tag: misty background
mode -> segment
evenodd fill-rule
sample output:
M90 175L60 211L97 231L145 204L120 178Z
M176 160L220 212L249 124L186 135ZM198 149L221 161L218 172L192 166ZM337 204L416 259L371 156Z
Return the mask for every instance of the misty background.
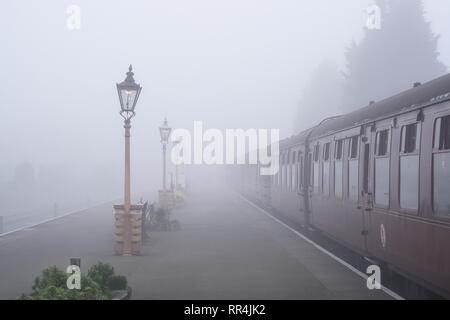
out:
M3 2L0 13L1 67L3 74L0 87L2 123L0 127L0 215L62 211L122 197L123 187L124 129L115 84L124 80L128 65L133 64L136 82L143 87L131 128L132 196L154 200L161 183L161 146L158 128L166 116L171 127L193 129L193 120L202 120L205 128L279 128L281 137L287 137L314 125L324 118L351 111L411 87L414 82L424 82L445 74L450 63L450 3L446 0L390 0L386 1L336 0L247 0L91 1L10 0ZM381 30L366 30L367 7L376 2L382 10ZM73 3L81 8L81 30L67 29L67 7Z

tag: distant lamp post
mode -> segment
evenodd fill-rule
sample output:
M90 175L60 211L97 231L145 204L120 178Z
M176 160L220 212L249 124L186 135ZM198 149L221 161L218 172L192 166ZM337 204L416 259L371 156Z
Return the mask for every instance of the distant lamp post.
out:
M115 205L114 207L116 214L116 240L115 251L124 255L132 255L132 241L138 238L133 237L132 222L132 211L139 211L139 205L131 205L130 192L130 136L131 120L135 114L135 108L142 88L139 84L135 83L134 74L132 71L132 66L130 65L124 81L118 84L116 84L121 108L120 115L124 118L125 138L125 171L124 194L124 205Z
M167 122L167 118L166 117L163 124L159 129L161 138L161 142L163 147L163 182L162 191L160 194L160 207L166 209L168 209L169 205L168 203L169 199L169 192L167 191L166 180L166 148L169 141L170 134L172 129L169 127Z
M164 193L167 190L166 185L166 147L169 141L170 134L172 129L168 126L167 119L166 117L163 124L159 129L160 130L161 142L163 146L163 189Z

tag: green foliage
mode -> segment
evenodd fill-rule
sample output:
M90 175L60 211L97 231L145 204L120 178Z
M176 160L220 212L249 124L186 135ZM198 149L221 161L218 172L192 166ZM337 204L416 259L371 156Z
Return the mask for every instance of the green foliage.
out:
M28 296L23 293L21 295L17 297L17 300L32 300L31 297Z
M46 288L54 287L56 288L65 287L68 276L68 274L60 270L54 265L43 270L42 274L42 278L38 277L35 278L34 284L32 287L33 293L37 294L42 290Z
M149 226L150 231L170 231L171 227L171 223L169 215L169 212L161 208L160 208L156 210Z
M111 275L108 279L108 288L111 290L125 290L127 287L127 280L125 276L121 275Z
M110 290L121 290L127 288L127 280L125 276L114 274L114 269L111 265L100 262L90 268L88 275L81 275L81 290L71 290L67 288L67 280L70 275L60 270L54 265L43 270L41 277L36 277L32 286L32 294L29 296L23 294L16 298L19 300L27 300L31 299L36 300L105 300L110 299Z
M90 268L88 272L88 277L89 277L99 284L102 289L108 288L108 279L112 276L114 275L114 269L111 265L102 263L103 262L98 262L98 263Z

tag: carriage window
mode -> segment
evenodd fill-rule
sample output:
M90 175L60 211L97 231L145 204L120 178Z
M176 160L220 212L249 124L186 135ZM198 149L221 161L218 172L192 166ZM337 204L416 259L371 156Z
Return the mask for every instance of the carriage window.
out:
M343 154L343 140L338 140L335 144L335 158L336 160L334 164L335 166L334 174L335 190L335 197L338 198L342 198L343 193L342 192L343 188L342 183L343 185L342 173L343 175L343 164L342 160Z
M368 144L364 144L364 148L363 171L363 186L362 186L364 193L368 193L369 191L368 186L369 188L369 161L370 157L369 155L370 145Z
M319 145L315 145L317 146L314 146L314 160L316 163L319 159Z
M439 150L433 154L433 208L436 215L443 217L450 218L450 197L448 196L450 188L450 115L436 120L435 127L435 149Z
M297 169L297 165L294 163L293 165L292 163L291 176L291 191L296 191L298 183L297 180L297 172L295 172L299 169Z
M308 155L308 159L305 163L305 164L307 167L308 173L308 175L307 180L308 178L307 185L309 186L313 186L313 171L312 158L312 153L309 153Z
M284 184L288 191L290 187L290 153L289 151L286 155L286 161L284 181L285 181Z
M311 180L313 188L313 192L316 193L320 192L319 191L319 162L318 164L319 158L319 145L318 143L315 147L314 145L314 162L312 165L311 176Z
M402 127L401 136L401 150L399 150L403 153L413 153L418 150L419 150L420 144L420 136L419 125L416 123L408 125Z
M342 159L343 151L343 140L337 140L335 144L335 158L336 160L340 160Z
M389 206L389 189L390 165L390 161L389 157L383 157L388 155L390 144L389 142L390 138L390 133L388 129L377 132L376 139L376 148L375 153L377 157L375 160L374 184L375 186L375 204L383 206Z
M286 167L286 184L287 190L290 190L291 186L291 166L289 163Z
M349 156L350 159L354 159L358 157L359 138L358 136L357 136L350 138Z
M419 155L414 153L419 150L420 144L420 126L416 123L404 126L403 125L401 132L401 152L404 154L400 156L400 207L405 209L416 210L418 209L419 197Z
M330 176L329 172L330 170L330 165L329 161L330 157L330 143L326 143L324 146L323 151L323 157L324 161L322 164L322 188L323 194L328 195L329 195L330 183Z
M313 193L317 194L319 190L319 163L318 161L312 162L313 155L310 152L309 157L310 172L311 174L309 178L310 178L310 184L313 188ZM315 147L315 153L317 150L317 160L318 158L318 146Z
M435 149L439 149L440 147L440 135L442 123L442 118L438 118L435 122L434 134L433 147Z
M435 125L434 144L434 148L440 150L449 150L450 148L450 116L448 116L441 118L437 119Z
M299 152L298 162L299 160L298 169L298 189L300 190L302 188L303 184L303 169L304 171L303 164L303 158L302 158L300 153Z
M323 151L323 159L324 161L328 161L330 157L330 143L326 143L324 146Z
M389 130L383 130L378 132L377 131L376 142L376 155L379 156L384 156L388 154L389 150Z
M295 191L296 190L296 186L297 184L295 180L295 174L296 168L295 170L296 160L296 152L295 150L292 154L291 159L291 166L290 187L291 191Z

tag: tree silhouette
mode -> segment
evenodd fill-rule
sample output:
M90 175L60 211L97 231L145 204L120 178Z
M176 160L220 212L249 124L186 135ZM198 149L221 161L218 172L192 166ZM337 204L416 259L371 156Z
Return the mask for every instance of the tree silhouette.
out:
M304 89L302 99L299 101L297 109L297 115L294 127L294 133L298 133L319 123L324 117L333 116L340 112L338 104L341 99L342 85L342 76L341 76L337 66L333 62L327 61L323 61L316 69L313 73L308 86Z
M365 30L365 38L358 44L353 42L346 52L347 68L345 75L342 104L343 111L351 111L366 106L372 100L380 100L412 87L414 82L425 82L445 74L448 70L438 59L437 45L439 37L432 33L429 23L425 20L422 0L376 0L377 5L381 8L381 30Z

